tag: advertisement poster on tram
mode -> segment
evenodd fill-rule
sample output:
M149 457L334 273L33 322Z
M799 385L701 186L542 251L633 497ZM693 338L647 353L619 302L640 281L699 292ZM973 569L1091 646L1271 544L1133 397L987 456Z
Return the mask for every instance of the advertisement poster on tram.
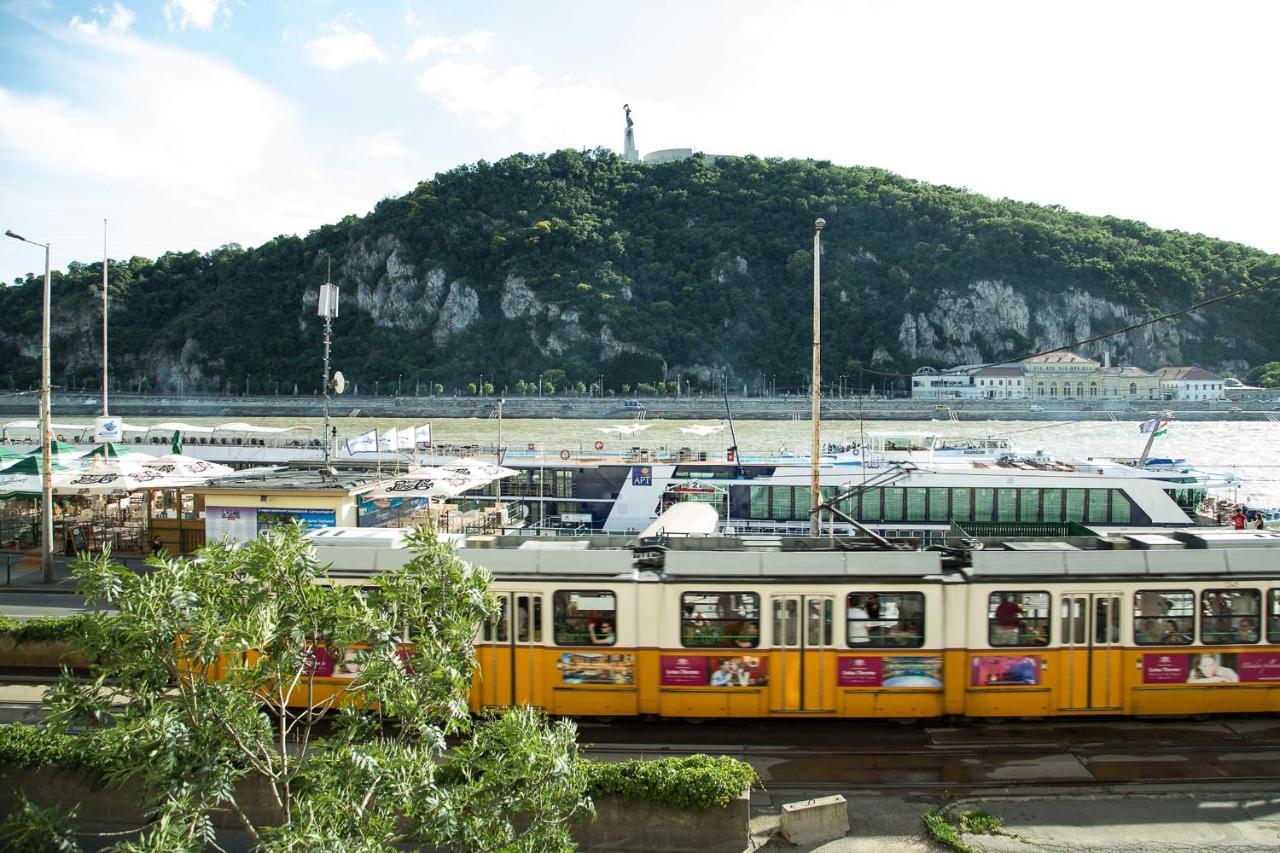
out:
M342 654L341 659L337 659L331 650L322 646L316 646L311 649L312 668L309 674L315 677L351 680L363 672L365 664L358 659L369 650L363 646L346 649ZM404 664L405 672L413 672L409 662L412 658L412 650L406 647L402 647L397 650L398 656Z
M844 687L927 687L942 688L942 657L932 655L921 655L904 656L891 655L878 657L862 656L841 656L838 660L838 685Z
M1041 660L1040 655L991 655L971 658L971 686L1032 686L1040 684Z
M759 656L661 656L661 686L755 687L767 685L767 659Z
M1204 652L1200 653L1148 653L1143 655L1143 684L1177 683L1196 684L1219 684L1280 682L1280 653L1266 652L1251 652L1231 653Z
M632 685L634 680L634 657L630 654L590 653L563 653L558 664L565 685L589 685L593 684L616 685Z

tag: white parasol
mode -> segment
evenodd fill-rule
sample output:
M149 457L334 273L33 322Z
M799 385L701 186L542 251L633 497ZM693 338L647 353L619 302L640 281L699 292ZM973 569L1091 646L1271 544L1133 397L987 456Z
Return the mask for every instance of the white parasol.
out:
M182 480L189 484L225 477L235 473L234 469L227 466L190 456L172 453L157 457L152 457L140 463L142 467L159 472L172 481Z
M121 462L109 459L101 459L86 467L71 471L54 473L52 480L53 492L60 494L99 495L169 487L164 483L165 475L129 462Z

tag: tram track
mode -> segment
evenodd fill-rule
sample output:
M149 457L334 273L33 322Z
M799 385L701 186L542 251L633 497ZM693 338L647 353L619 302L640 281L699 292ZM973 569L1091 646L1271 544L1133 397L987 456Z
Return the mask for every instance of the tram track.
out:
M580 720L580 741L586 755L603 761L690 756L697 754L726 755L751 763L768 791L779 793L822 791L936 793L1002 790L1023 792L1055 789L1135 789L1143 786L1253 784L1273 785L1280 781L1280 720L1267 716L1231 717L1202 720L1159 720L1104 719L1020 721L1015 724L974 721L907 726L866 720L809 721L803 728L780 721L736 721L694 726L682 722L630 720L612 723ZM56 682L57 672L13 672L0 669L0 697L8 685L16 695L0 699L11 718L33 719L42 703L28 692Z

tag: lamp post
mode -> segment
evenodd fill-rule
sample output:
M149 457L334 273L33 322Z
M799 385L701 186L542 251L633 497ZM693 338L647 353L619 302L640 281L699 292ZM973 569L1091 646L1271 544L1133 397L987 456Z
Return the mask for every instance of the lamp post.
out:
M50 444L52 437L50 403L50 347L51 295L50 245L25 238L8 229L4 234L14 239L41 247L45 250L45 272L43 292L43 313L41 355L41 390L40 395L42 456L41 491L42 552L41 557L43 582L50 584L54 581L52 560L53 532L51 450Z
M820 501L819 481L820 477L820 381L821 377L820 354L821 350L820 337L820 234L826 223L824 219L820 218L814 222L813 268L813 344L811 390L812 443L811 450L811 497L810 536L818 537L821 531L819 513L817 508Z

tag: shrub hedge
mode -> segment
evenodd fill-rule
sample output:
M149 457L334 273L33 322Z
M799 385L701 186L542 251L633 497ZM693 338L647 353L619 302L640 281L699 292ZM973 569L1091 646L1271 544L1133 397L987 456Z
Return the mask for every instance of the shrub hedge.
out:
M26 620L19 620L0 615L0 638L9 638L16 643L33 642L62 641L72 639L80 633L87 621L94 618L92 614L84 613L66 616L52 617L42 617Z
M647 800L671 806L702 811L714 807L723 807L746 790L759 784L758 775L749 764L728 756L693 755L687 757L650 760L631 760L615 763L590 762L589 766L591 778L590 792L594 795L607 795L629 800Z
M643 800L674 807L700 811L725 806L744 791L759 784L759 777L749 764L728 756L695 755L686 757L628 761L613 763L588 761L589 791L593 796L610 796L626 800ZM65 769L82 768L94 771L76 737L51 731L42 727L14 723L0 726L0 766L23 767L50 765Z

